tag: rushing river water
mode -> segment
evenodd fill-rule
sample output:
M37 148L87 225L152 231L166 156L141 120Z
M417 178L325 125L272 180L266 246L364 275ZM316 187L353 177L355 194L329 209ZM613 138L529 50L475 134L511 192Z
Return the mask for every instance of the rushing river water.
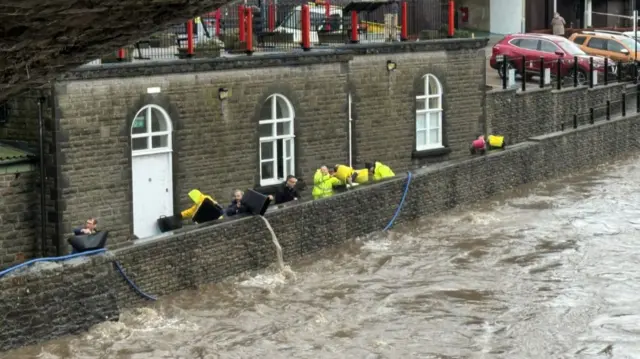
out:
M87 333L4 354L6 358L317 358L507 358L511 359L592 358L640 358L640 164L634 159L548 183L540 183L438 216L395 228L388 234L378 233L292 265L296 279L287 279L274 271L231 279L225 282L163 298L152 306L123 314L121 322L100 324Z

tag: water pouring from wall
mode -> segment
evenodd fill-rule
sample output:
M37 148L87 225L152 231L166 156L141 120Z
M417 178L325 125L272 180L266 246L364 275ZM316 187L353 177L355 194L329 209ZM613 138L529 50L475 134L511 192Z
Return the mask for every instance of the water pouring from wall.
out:
M264 216L260 216L270 233L272 238L272 240L276 250L276 255L277 259L278 267L281 273L286 278L296 280L295 274L291 268L284 263L283 256L282 248L280 244L276 234L269 222Z

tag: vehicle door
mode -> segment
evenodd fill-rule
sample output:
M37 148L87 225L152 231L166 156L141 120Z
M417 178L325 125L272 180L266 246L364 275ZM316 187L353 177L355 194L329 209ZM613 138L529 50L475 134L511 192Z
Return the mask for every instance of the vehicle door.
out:
M635 49L629 49L622 43L617 40L613 39L608 39L610 40L606 40L608 53L608 57L616 62L616 63L621 61L624 62L631 60L632 54Z
M541 40L536 39L522 38L518 44L519 54L521 58L516 60L515 62L518 69L522 70L522 59L524 56L524 72L529 73L538 73L536 72L539 68L539 58L541 54L539 50L539 41Z
M600 38L596 37L591 37L587 42L585 51L588 55L597 56L601 56L606 57L608 56L607 43L607 39Z
M561 49L554 43L548 40L540 39L540 52L544 62L544 68L549 68L553 77L557 74L558 64L558 60L564 59L564 55L560 56L565 52ZM537 68L540 72L540 64L538 62Z

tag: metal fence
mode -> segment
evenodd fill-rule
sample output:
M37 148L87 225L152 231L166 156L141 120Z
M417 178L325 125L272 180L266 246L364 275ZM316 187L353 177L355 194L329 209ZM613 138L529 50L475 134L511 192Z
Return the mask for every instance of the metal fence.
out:
M302 21L302 7L308 4L310 16L310 44L312 48L325 48L354 42L365 43L392 41L400 41L402 21L406 17L406 40L427 40L447 37L450 18L449 0L416 0L360 3L341 0L311 3L294 0L280 0L276 2L250 1L242 5L229 5L194 19L191 24L181 24L155 34L98 61L91 63L123 61L165 60L189 57L217 57L229 54L243 54L247 52L248 29L251 29L251 53L300 51L303 36ZM248 16L246 8L251 8L251 26L240 26Z
M558 89L570 87L587 86L592 87L617 83L638 83L638 63L634 61L613 61L602 57L534 58L529 56L507 57L503 55L494 55L487 59L487 85L492 87L505 89L512 88L519 88L522 92L534 88L552 87Z
M620 94L618 98L613 99L609 99L602 105L590 108L585 112L579 113L575 113L570 120L560 123L558 130L563 131L570 129L576 129L582 126L588 125L592 125L598 122L609 121L613 118L618 117L626 117L627 115L640 114L640 85L637 85L635 89Z

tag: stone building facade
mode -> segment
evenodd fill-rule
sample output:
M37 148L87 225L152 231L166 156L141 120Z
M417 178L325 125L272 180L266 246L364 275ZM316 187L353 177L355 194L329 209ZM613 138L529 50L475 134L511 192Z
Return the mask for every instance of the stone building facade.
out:
M350 162L355 167L362 167L365 161L378 160L387 163L398 173L427 164L466 156L468 140L482 130L484 91L484 40L468 39L405 44L358 45L336 51L265 56L237 59L219 59L151 64L119 64L75 70L60 77L46 93L46 137L48 239L52 245L66 248L66 236L88 216L98 217L100 227L110 230L109 248L117 247L135 238L157 234L155 222L159 215L170 215L189 205L188 190L198 188L224 203L229 201L232 190L278 184L290 173L311 183L313 174L319 166ZM33 114L33 105L16 104L16 108L25 107L18 129L5 129L4 136L34 142L37 138L37 113Z

